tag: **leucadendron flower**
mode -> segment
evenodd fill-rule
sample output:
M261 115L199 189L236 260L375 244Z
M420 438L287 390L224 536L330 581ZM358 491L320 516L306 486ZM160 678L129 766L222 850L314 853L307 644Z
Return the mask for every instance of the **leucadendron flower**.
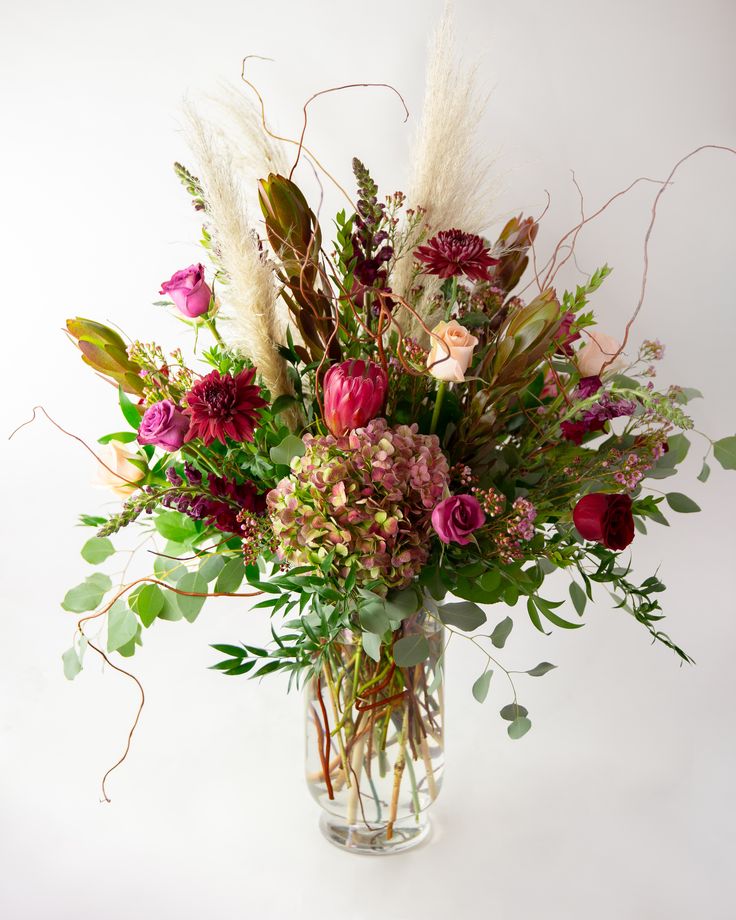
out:
M459 383L464 381L466 372L472 360L474 350L479 340L454 319L448 322L442 321L435 326L431 335L431 347L427 360L427 367L431 375L439 380Z

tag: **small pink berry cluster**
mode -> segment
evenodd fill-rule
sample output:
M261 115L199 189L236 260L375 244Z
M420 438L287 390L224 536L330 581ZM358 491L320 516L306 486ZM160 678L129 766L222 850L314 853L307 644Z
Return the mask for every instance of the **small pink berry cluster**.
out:
M270 520L267 516L254 514L245 509L238 514L237 519L240 523L243 540L242 547L245 565L255 565L259 556L265 552L275 554L277 550L277 543Z
M515 500L512 506L513 513L509 525L509 533L517 536L523 540L528 541L532 539L534 535L534 522L537 516L537 509L528 499L521 497Z
M478 501L485 512L492 517L496 517L502 512L505 505L505 499L502 494L492 487L487 488L489 489L473 488L472 493Z
M452 483L456 482L464 489L470 488L475 480L472 470L469 466L463 463L459 463L450 468L450 479ZM470 491L476 491L474 488Z
M501 560L505 565L521 559L525 556L521 546L521 541L528 542L534 537L534 522L538 513L536 508L527 498L519 497L513 502L511 515L506 522L506 531L496 535L494 539Z

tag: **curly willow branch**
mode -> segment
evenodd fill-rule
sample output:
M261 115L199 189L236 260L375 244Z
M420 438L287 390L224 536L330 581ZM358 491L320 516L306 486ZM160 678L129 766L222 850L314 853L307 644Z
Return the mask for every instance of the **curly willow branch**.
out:
M76 629L84 641L113 669L134 681L140 693L140 701L121 756L105 773L101 782L101 788L104 801L109 803L111 800L107 794L106 785L109 775L126 760L130 751L133 735L138 725L145 702L145 693L141 682L135 675L112 662L102 649L90 641L86 635L83 628L85 623L98 618L108 613L115 603L135 586L145 583L151 583L171 591L176 594L192 597L252 597L264 593L260 591L245 593L216 592L206 593L185 591L152 577L146 576L137 579L122 587L109 602L98 611L80 618L76 625Z
M650 221L644 239L644 265L639 298L634 311L627 323L620 348L601 368L602 373L622 353L628 341L630 331L642 308L647 288L649 261L649 243L656 219L658 206L662 196L669 187L675 174L684 163L703 150L718 150L736 155L736 148L714 144L704 144L694 149L684 156L674 165L667 178L658 191L652 204Z

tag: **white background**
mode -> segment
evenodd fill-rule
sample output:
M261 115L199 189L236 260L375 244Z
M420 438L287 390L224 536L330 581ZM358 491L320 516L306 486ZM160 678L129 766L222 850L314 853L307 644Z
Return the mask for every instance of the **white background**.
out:
M430 846L392 860L370 861L333 850L318 834L316 809L302 784L301 701L272 679L260 686L205 670L214 659L207 643L261 636L262 619L237 600L210 604L195 625L156 623L132 665L147 688L148 701L129 761L110 781L112 805L98 803L98 778L120 751L136 701L133 686L92 659L73 684L63 678L59 654L70 645L75 619L57 606L65 591L85 575L75 514L102 510L103 495L89 486L92 464L81 447L39 420L2 450L2 619L0 623L0 916L12 920L242 916L403 920L410 917L682 918L734 916L734 733L733 476L715 468L706 487L695 481L703 449L697 440L676 488L693 494L704 510L635 540L637 571L643 578L661 564L669 631L699 663L683 669L666 649L649 647L645 631L601 596L579 632L539 636L520 609L504 658L510 668L552 660L560 669L519 683L535 727L522 742L511 743L496 712L510 697L498 675L484 708L469 696L482 664L471 649L454 642L448 676L447 784L435 808L436 837ZM89 440L119 425L112 391L85 368L60 331L65 317L80 314L118 322L130 334L175 345L182 328L152 308L161 280L196 258L197 221L169 166L187 153L179 129L182 96L212 91L221 79L236 80L242 55L257 52L277 59L257 70L273 122L288 134L298 132L301 103L310 92L345 81L389 81L402 89L415 120L420 106L426 38L440 8L436 0L370 4L318 2L140 2L3 2L0 35L2 98L2 432L8 432L41 402L59 422ZM457 29L468 55L482 54L481 78L495 89L481 131L490 148L502 148L505 191L492 210L539 212L548 188L553 200L541 240L542 252L575 222L579 203L568 171L574 168L591 210L640 174L663 179L680 156L703 142L735 145L733 40L736 8L730 0L620 2L576 0L516 4L460 0ZM708 151L684 166L662 204L651 247L650 289L634 338L659 337L668 344L664 381L699 386L708 398L692 406L698 427L718 437L733 433L735 157ZM315 105L308 141L346 181L353 153L367 161L386 192L403 185L410 134L392 98L370 90L326 98ZM607 259L616 271L595 301L604 330L619 336L639 292L643 236L655 187L642 184L580 237L578 263L588 271Z

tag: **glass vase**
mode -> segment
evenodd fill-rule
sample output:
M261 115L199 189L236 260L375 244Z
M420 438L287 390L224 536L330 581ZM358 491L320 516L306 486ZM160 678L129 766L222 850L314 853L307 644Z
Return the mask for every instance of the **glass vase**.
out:
M344 641L332 645L323 660L321 671L306 686L306 771L309 790L323 810L320 826L328 840L339 847L358 853L385 854L399 852L420 844L431 832L427 811L440 791L444 761L443 727L444 707L441 657L444 645L444 629L424 608L405 621L380 650L363 648L359 635L344 634ZM418 664L401 667L393 661L393 643L407 637L425 637L430 654Z

